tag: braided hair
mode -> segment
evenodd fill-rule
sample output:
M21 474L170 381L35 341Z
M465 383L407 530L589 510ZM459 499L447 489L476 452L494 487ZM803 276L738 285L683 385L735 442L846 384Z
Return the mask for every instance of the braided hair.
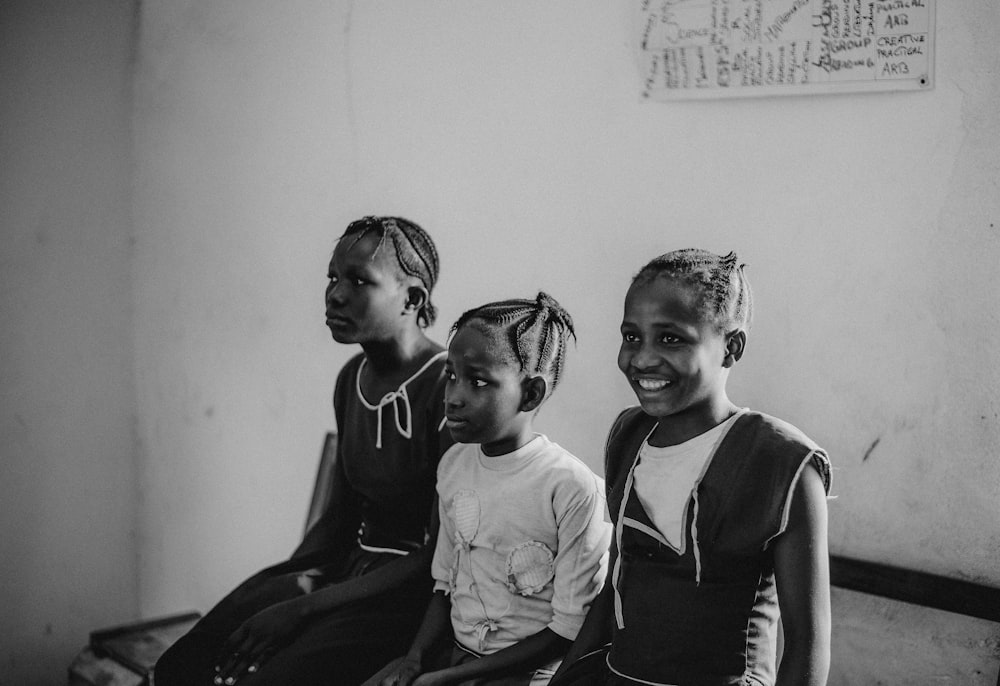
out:
M403 274L417 278L427 291L428 297L426 302L417 314L418 325L425 328L434 323L438 312L429 299L439 273L439 259L435 244L427 232L417 224L402 217L367 216L350 223L340 239L352 238L352 246L369 234L378 235L379 241L372 253L373 258L386 242L390 242L394 249L398 265Z
M752 292L745 273L745 264L740 263L735 251L722 256L701 249L683 249L670 252L653 259L643 267L633 279L632 285L645 284L660 276L672 278L697 288L702 293L701 304L704 316L715 324L719 330L724 332L739 329L748 330L752 317Z
M490 303L467 311L460 316L451 329L452 335L465 325L472 325L497 342L497 354L507 361L516 362L522 371L543 376L549 383L546 395L550 395L563 377L567 344L569 339L577 340L571 316L555 299L543 292L539 292L535 299L513 299Z

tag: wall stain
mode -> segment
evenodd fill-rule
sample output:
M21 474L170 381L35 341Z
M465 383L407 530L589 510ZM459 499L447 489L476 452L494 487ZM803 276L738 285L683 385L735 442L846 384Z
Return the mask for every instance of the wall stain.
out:
M863 462L867 461L876 447L881 441L881 437L877 437L872 443L866 451L863 456L862 461Z

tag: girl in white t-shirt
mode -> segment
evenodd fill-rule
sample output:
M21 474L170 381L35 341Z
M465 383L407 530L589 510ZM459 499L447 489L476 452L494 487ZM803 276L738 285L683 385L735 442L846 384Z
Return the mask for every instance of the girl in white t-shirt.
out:
M442 684L546 684L584 622L590 604L602 586L611 531L604 519L603 481L578 459L533 429L535 412L561 380L567 343L574 335L571 316L552 298L540 292L535 300L511 300L488 304L465 313L453 327L446 365L445 407L448 427L457 442L439 464L437 488L441 523L432 568L436 591L411 650L368 682L391 686ZM451 634L455 645L441 650L441 641Z

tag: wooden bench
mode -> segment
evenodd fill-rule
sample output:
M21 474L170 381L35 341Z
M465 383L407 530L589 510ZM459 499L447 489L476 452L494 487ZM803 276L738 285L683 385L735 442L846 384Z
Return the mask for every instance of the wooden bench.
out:
M154 664L161 654L191 627L201 616L199 612L191 611L174 615L146 620L91 632L89 643L75 658L68 669L68 686L149 686L152 680ZM332 473L336 458L337 434L329 431L324 438L316 477L306 517L304 531L308 531L329 504Z

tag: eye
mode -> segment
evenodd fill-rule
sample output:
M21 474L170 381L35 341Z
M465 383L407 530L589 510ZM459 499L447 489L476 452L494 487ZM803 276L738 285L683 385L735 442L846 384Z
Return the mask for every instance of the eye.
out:
M477 388L482 388L487 386L488 384L486 381L480 378L475 378L470 381L472 385Z
M456 381L456 376L454 372L450 370L445 370L445 377L447 382L452 383Z
M638 337L635 333L629 332L622 332L622 338L623 342L628 343L634 343L638 342Z
M675 334L671 333L666 333L661 336L660 341L665 344L672 345L679 344L685 342L680 337Z
M353 278L353 282L355 286L362 286L368 283L368 281L360 277Z

